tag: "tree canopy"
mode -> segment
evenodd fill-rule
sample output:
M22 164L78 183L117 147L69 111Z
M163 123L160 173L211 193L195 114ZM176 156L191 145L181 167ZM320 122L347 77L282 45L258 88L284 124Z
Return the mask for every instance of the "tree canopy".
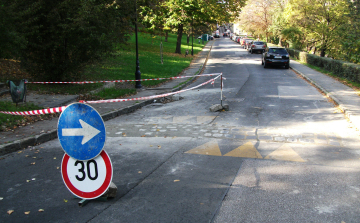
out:
M226 1L212 0L168 0L166 1L159 1L157 10L152 10L148 8L143 8L143 20L145 25L154 29L158 28L162 29L165 27L176 30L178 37L177 47L175 53L181 54L181 38L185 30L190 28L215 26L216 24L220 24L234 20L244 4L245 0L230 0Z
M359 1L347 0L256 0L249 1L243 9L239 18L239 21L245 31L272 42L315 53L317 53L321 56L327 56L338 59L344 59L356 62L360 62L360 56L358 56L359 45L360 5Z

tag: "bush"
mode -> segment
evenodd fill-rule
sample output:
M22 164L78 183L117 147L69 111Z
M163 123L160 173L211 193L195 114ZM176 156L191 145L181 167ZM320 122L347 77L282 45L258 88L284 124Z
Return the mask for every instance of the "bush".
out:
M321 57L313 54L308 54L308 53L293 49L287 49L291 57L296 58L296 59L308 64L315 66L320 67L330 72L339 77L343 77L351 81L353 81L357 83L360 83L360 65L339 60L335 60L330 58L325 57Z
M316 55L312 54L307 54L307 60L309 64L313 64L315 66L323 68L324 66L324 65L320 57Z

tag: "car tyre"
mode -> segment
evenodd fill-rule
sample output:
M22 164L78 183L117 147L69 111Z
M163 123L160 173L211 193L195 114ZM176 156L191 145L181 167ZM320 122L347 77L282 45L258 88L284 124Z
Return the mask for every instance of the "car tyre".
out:
M263 60L263 67L266 68L268 67L265 60L264 62Z

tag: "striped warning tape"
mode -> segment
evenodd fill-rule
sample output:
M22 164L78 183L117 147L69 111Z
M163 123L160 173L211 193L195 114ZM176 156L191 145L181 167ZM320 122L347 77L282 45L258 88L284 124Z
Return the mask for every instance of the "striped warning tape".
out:
M205 85L209 83L214 84L214 81L221 76L222 76L222 72L216 77L211 79L203 83L188 89L180 90L180 91L157 95L145 97L132 98L128 99L111 99L107 100L89 101L78 101L81 103L95 104L96 103L107 103L122 102L129 101L142 100L146 100L164 97L184 92L198 88ZM66 107L67 106L62 106L62 107L43 109L39 110L27 111L13 111L15 112L9 111L0 111L0 113L12 115L36 115L49 114L62 112Z
M215 73L213 74L206 74L190 76L181 76L165 78L144 79L136 80L121 80L103 81L91 81L73 82L26 82L26 84L83 84L100 83L107 83L116 82L114 83L121 82L131 82L142 81L161 80L168 80L185 78L192 77L212 76L215 76L221 74L219 73Z
M61 106L63 107L51 108L38 110L28 111L13 111L15 112L7 111L0 111L0 113L14 115L38 115L49 114L62 112L66 107L67 106Z
M106 100L88 101L80 101L78 102L91 104L102 103L109 103L120 102L131 101L142 100L146 100L158 98L164 97L172 95L181 93L187 91L192 90L207 84L210 83L212 83L213 84L215 80L216 79L222 75L221 73L218 77L211 79L201 84L191 88L182 90L175 92L168 93L164 94L151 96L145 97L134 98L126 99L110 99Z

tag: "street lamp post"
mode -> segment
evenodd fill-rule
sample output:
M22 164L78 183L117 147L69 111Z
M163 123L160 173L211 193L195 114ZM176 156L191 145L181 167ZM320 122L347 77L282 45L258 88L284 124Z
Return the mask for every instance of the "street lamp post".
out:
M193 36L194 38L193 33L193 16L192 19L192 23L191 27L192 31L191 29L192 37L192 47L191 54L193 57Z
M142 88L140 78L141 80L141 75L139 63L138 50L138 35L137 18L137 5L136 0L135 1L135 29L136 47L136 68L135 77L136 81L135 84L135 88Z

